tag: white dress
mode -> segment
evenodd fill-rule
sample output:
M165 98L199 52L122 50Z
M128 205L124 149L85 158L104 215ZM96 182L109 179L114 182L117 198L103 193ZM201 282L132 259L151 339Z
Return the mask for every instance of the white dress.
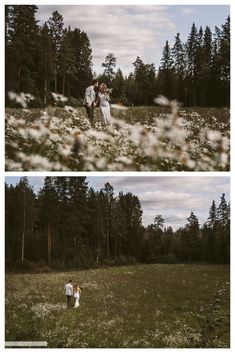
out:
M108 94L104 93L99 93L100 107L102 117L105 123L107 124L107 123L110 119L110 103L109 105L110 98Z
M74 307L77 308L78 308L80 304L79 305L79 300L80 296L79 292L74 292L75 303Z

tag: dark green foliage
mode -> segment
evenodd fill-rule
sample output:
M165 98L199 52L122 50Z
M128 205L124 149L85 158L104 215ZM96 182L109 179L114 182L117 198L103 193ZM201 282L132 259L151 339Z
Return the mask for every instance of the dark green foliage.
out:
M106 57L104 63L103 62L101 66L104 67L104 72L102 76L101 75L100 80L107 84L109 86L114 78L115 77L115 73L114 71L116 64L117 59L115 57L113 53L109 53Z
M48 21L48 25L52 43L53 53L53 62L54 84L53 91L57 93L58 81L58 73L59 67L58 63L59 57L61 50L63 38L63 19L62 15L59 14L58 11L56 11L52 13L52 17L50 17Z
M37 6L21 5L6 5L5 10L6 63L6 97L8 91L32 93L41 104L39 105L45 105L50 102L50 92L56 92L61 93L67 96L72 97L79 98L83 97L86 86L90 83L92 77L92 73L91 69L92 65L91 59L92 59L89 39L85 33L76 28L73 30L64 27L62 15L55 10L48 21L41 27L39 27L35 18L37 10Z
M7 28L6 37L6 91L11 90L18 92L23 92L32 93L37 95L36 82L37 76L37 72L39 45L39 28L37 24L36 17L37 6L32 5L28 6L20 5L18 6L6 6L6 24Z
M140 203L137 197L129 193L115 197L113 187L108 183L99 191L94 191L92 188L88 189L86 177L45 177L43 187L37 195L34 194L25 177L15 187L6 185L6 263L7 269L19 269L18 265L22 263L21 269L23 270L32 263L43 263L43 268L47 264L52 268L65 268L92 267L104 263L110 262L122 264L125 256L125 263L134 262L140 253L140 240L142 233L142 227L141 218L142 212ZM24 256L22 256L23 233L24 235Z
M153 63L146 63L138 56L133 64L134 72L125 77L119 67L115 73L117 59L113 53L109 53L102 64L104 70L103 74L98 77L100 82L106 83L113 91L111 97L113 102L120 102L125 105L153 105L153 100L157 95L162 94L173 99L177 99L186 106L230 106L230 20L229 16L221 28L216 27L213 34L209 26L198 28L193 24L186 43L182 43L179 32L175 38L175 42L172 49L167 40L163 52L160 66L157 73ZM85 90L92 80L92 49L87 34L78 28L64 28L62 15L57 11L53 12L47 23L39 27L36 20L37 7L32 5L6 5L5 11L6 65L6 96L8 91L31 93L35 96L40 105L45 105L49 102L50 92L56 92L61 93L80 106Z
M6 269L22 269L42 267L48 271L48 267L61 269L66 268L94 267L103 264L116 264L121 265L140 261L151 263L202 262L229 263L230 243L230 207L223 193L218 209L213 201L209 212L208 221L203 226L199 225L197 216L191 211L185 226L175 231L170 227L164 227L164 218L160 215L156 215L153 223L144 228L142 224L142 208L139 198L131 193L120 193L115 197L113 187L107 182L101 190L96 191L92 188L88 188L86 177L45 177L43 187L36 196L26 178L22 178L15 187L6 185L6 210L5 214L6 226Z

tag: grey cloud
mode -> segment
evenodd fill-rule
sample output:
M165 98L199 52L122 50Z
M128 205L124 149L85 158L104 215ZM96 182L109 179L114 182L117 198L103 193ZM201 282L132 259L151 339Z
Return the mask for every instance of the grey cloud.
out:
M208 216L209 208L214 198L218 206L222 192L226 192L226 199L229 200L230 187L228 177L188 177L184 176L174 177L158 177L154 176L142 177L143 176L129 177L116 177L88 178L93 180L97 188L101 187L108 180L116 191L116 195L120 191L131 192L139 197L143 208L143 221L145 225L152 223L155 215L160 213L164 217L167 226L172 225L174 229L185 224L188 217L191 211L197 215L201 224L205 222Z
M96 70L101 70L100 66L101 62L96 59L106 56L108 52L112 52L118 57L118 65L125 68L130 67L137 55L141 56L145 60L150 63L155 62L156 65L157 55L161 55L162 47L162 34L171 35L172 30L176 31L175 25L171 17L168 13L168 8L165 6L133 6L117 5L107 6L103 5L87 6L63 5L55 6L41 5L39 8L38 17L43 23L50 17L52 12L56 10L62 14L65 26L77 27L86 32L90 38L91 44L93 50L94 66ZM147 51L151 48L157 54L153 55Z
M132 177L133 176L124 177L112 176L108 177L102 176L88 177L89 185L97 189L102 188L107 181L114 187L115 195L118 195L119 191L131 192L139 197L143 210L143 221L144 225L152 223L156 214L161 214L166 222L166 226L171 226L175 229L186 224L187 218L192 210L197 215L201 224L207 220L209 208L213 199L219 204L222 192L225 192L227 201L229 201L230 195L230 181L229 177L203 176L199 177L181 176L174 177L171 176L167 177L158 176L144 177L140 176ZM44 177L29 177L30 184L34 186L34 191L37 192L43 185L43 181ZM15 184L17 177L7 177L6 182Z
M195 13L196 11L196 9L191 7L187 7L182 9L182 14L185 15L191 15Z

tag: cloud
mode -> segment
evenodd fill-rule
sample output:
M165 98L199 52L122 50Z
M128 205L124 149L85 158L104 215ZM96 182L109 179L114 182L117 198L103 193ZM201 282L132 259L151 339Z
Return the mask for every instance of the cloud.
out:
M147 191L142 194L141 195L141 200L143 204L147 206L150 205L154 204L156 205L160 204L162 208L167 208L169 205L169 203L173 206L177 205L184 200L186 200L191 197L190 193L182 192L177 192L166 190L160 190L156 191Z
M140 176L134 177L130 176L126 177L89 177L88 179L95 188L103 187L104 183L108 181L114 188L116 196L119 191L131 192L139 197L143 208L143 222L145 225L152 223L156 214L161 214L166 222L166 226L171 226L176 229L186 223L191 211L197 215L201 224L205 222L208 216L209 207L214 199L218 205L220 201L220 197L223 192L226 194L226 199L229 200L230 190L229 177L200 177L196 176L190 177L184 175L177 177L173 176L161 177L152 176L144 177Z
M93 51L94 70L100 71L101 64L108 53L113 52L117 57L117 67L128 67L133 69L132 63L138 55L145 61L149 63L156 61L156 52L162 53L162 35L171 36L176 30L175 25L168 11L168 7L164 6L140 5L136 6L122 5L101 5L87 6L61 5L55 6L39 5L38 18L42 24L51 16L52 12L56 10L62 14L65 26L77 27L86 32L90 40Z
M30 177L32 176L28 177L29 183L29 184L33 186L33 189L35 193L38 193L43 186L44 185L44 181L45 177Z
M191 15L195 13L196 11L194 6L194 8L190 7L187 7L182 9L182 14L185 15Z
M143 225L153 223L154 218L157 214L161 214L165 220L165 226L172 226L174 230L186 224L191 211L195 213L199 219L199 223L203 224L207 220L209 208L211 206L212 200L216 201L217 207L220 201L220 197L222 193L226 193L226 200L229 201L230 197L230 177L204 176L182 176L150 176L146 177L138 176L134 177L130 176L125 177L113 176L108 177L100 176L88 177L89 186L98 189L103 188L105 183L108 182L114 187L116 197L120 191L126 192L131 192L139 197L143 210ZM33 177L29 176L29 182L33 187L35 192L38 192L43 185L44 177ZM15 185L19 181L20 177L6 177L6 183Z

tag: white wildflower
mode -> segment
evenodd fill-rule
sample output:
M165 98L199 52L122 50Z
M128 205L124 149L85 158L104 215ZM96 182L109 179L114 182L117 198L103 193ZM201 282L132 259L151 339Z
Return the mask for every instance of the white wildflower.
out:
M53 97L56 102L65 102L69 99L61 94L55 93L53 92L51 93Z
M71 106L65 105L64 110L74 115L78 114L77 113L77 109L76 109Z
M206 135L209 140L213 141L217 141L221 140L221 133L218 131L211 130L207 130Z
M129 108L127 107L122 105L116 104L111 104L111 108L114 109L118 110L125 111Z
M164 106L168 106L170 105L170 101L165 96L161 95L157 96L159 97L154 98L154 102L159 105Z

